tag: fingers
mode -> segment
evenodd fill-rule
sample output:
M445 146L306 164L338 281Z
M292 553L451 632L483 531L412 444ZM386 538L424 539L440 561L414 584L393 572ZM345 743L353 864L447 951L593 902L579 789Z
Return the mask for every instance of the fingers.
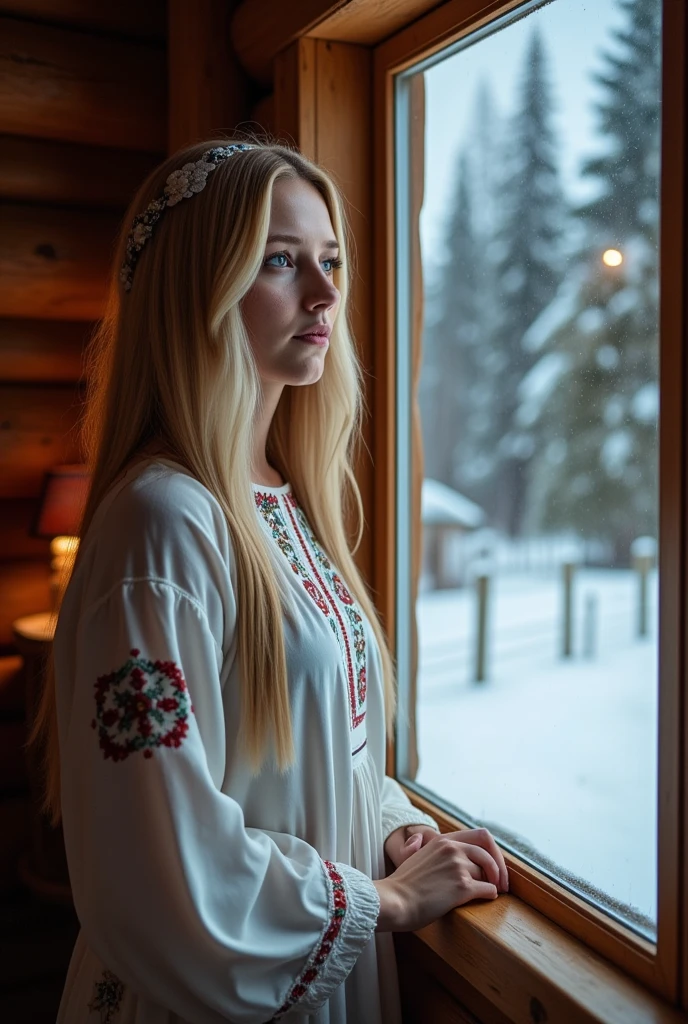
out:
M482 869L488 882L498 887L500 884L500 873L499 868L494 859L488 851L479 846L468 844L461 844L465 854L468 858Z
M473 888L473 898L496 899L499 895L497 887L487 882L475 882Z
M418 833L411 836L406 842L403 848L403 852L410 854L415 852L421 848L423 844L423 838L422 834Z
M475 880L480 881L484 881L484 873L480 865L472 860L468 860L467 868L471 876Z
M482 848L488 852L496 863L499 871L499 889L506 892L509 888L508 871L502 852L488 829L484 828L467 829L449 834L459 842L473 845Z
M405 861L414 853L418 851L422 846L423 838L422 834L418 833L409 838L399 852L397 867Z
M439 834L433 829L427 826L420 825L411 825L406 827L406 835L408 839L415 835L420 835L422 840L421 845L426 845L426 843Z

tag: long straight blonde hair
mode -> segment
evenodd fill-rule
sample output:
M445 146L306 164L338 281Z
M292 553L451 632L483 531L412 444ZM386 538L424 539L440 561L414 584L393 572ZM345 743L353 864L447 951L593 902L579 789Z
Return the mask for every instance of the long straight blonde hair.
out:
M84 368L86 397L80 423L83 458L91 478L78 534L82 538L107 491L148 443L157 443L209 490L224 511L233 544L237 575L237 621L244 742L253 771L260 771L272 739L278 768L285 770L295 761L282 618L288 603L257 515L251 484L254 421L261 398L260 380L240 306L262 267L275 180L296 177L310 182L325 200L339 244L343 267L332 272L341 297L321 378L309 386L284 386L265 444L268 461L288 480L326 554L341 571L350 590L370 622L379 646L384 679L387 734L391 738L396 707L396 670L376 609L353 557L363 536L364 512L352 466L362 439L363 375L348 322L350 280L349 233L340 191L328 174L297 151L265 139L221 138L188 146L169 157L143 183L127 211L118 238L104 314L86 348ZM132 220L163 192L168 175L213 147L249 141L256 147L219 163L201 193L165 212L136 263L131 291L125 292L118 277ZM28 741L42 770L44 810L54 827L61 822L60 769L53 651L46 662L44 687ZM52 625L58 622L60 605L81 549L74 545L61 588ZM351 550L344 522L353 508L359 526Z

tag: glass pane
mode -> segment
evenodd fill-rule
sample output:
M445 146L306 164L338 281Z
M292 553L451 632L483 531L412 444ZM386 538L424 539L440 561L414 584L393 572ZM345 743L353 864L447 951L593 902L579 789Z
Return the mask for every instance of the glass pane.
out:
M401 704L398 774L468 821L485 825L508 847L651 940L656 934L658 633L658 250L660 146L660 0L558 0L526 5L396 79L396 124L399 368L400 589L411 586L410 498L413 460L422 460L422 562L416 605L400 603L401 618L415 616L418 644L415 702L411 703L409 643L399 654ZM412 448L410 395L414 328L422 332L417 398L422 422L422 453ZM414 264L414 231L419 231L420 257Z

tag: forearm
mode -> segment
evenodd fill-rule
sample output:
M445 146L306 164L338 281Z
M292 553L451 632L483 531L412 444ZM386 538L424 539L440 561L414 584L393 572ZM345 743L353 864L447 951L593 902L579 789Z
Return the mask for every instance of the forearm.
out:
M395 885L388 879L373 881L380 901L380 910L375 930L380 932L399 931L402 918L402 901Z

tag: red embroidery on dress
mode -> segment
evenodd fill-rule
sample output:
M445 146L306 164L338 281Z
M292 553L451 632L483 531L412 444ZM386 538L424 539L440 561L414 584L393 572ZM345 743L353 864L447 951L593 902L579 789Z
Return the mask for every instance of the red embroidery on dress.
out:
M366 652L366 644L362 617L356 608L352 597L339 576L335 573L329 560L321 549L311 531L301 509L298 506L292 496L287 495L287 504L293 527L298 536L305 554L317 579L325 593L329 593L326 586L322 581L317 569L313 564L309 549L296 523L292 511L292 507L300 519L302 528L307 534L329 585L343 603L354 634L354 648L357 664L357 680L354 686L353 669L348 636L336 604L332 600L332 608L339 621L346 648L347 670L352 718L352 728L356 728L365 719L365 703L367 691Z
M179 747L187 735L189 711L193 711L188 690L180 668L173 662L139 658L140 649L131 649L129 659L117 670L99 677L94 685L97 715L91 722L91 727L99 730L99 744L106 757L118 761L142 749L145 758L151 758L155 747Z
M318 975L319 969L325 962L331 952L333 944L339 934L347 908L346 893L342 877L332 862L324 860L332 887L330 902L330 923L319 945L309 960L297 983L293 986L283 1004L272 1019L276 1020L289 1010L297 1001L305 995L309 987Z
M316 587L309 575L308 570L295 551L284 522L278 497L265 492L255 492L256 505L266 521L280 549L288 560L293 571L301 575L303 585L316 604L326 615L346 662L352 725L353 730L364 720L367 683L365 656L366 645L362 617L355 607L354 602L339 576L331 572L331 565L317 544L311 530L306 530L332 589L343 603L354 634L353 646L358 667L356 683L354 683L354 673L348 635L338 607L328 591L313 563L310 552L301 532L295 522L291 509L297 509L303 523L307 523L293 495L286 494L287 510L308 562L321 588Z

